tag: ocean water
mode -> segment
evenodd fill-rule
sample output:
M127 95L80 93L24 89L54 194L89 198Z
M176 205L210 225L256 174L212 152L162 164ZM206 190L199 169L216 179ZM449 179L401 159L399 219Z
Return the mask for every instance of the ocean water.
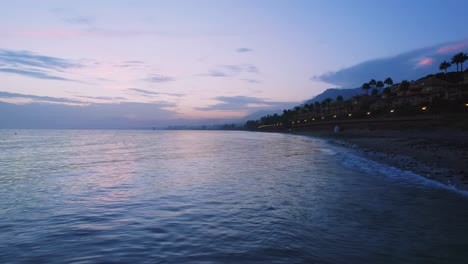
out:
M350 151L313 138L285 134L209 131L130 131L0 130L0 263L468 263L468 196L413 174L367 160Z

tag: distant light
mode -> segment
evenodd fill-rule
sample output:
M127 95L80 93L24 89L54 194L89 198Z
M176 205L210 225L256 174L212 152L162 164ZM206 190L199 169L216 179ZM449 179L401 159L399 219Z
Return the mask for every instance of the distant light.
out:
M332 116L335 118L336 118L336 115Z
M307 122L307 119L305 119L304 122Z
M293 124L295 124L294 120L292 123Z
M468 107L468 103L466 103L465 106Z
M315 118L312 118L313 121L315 121Z
M367 112L367 115L370 115L371 113L372 112Z
M396 110L392 109L391 108L390 113L392 113Z
M323 117L320 119L324 119L324 115Z
M350 113L347 115L350 117L353 115Z
M424 105L421 109L424 111L427 109L426 105L425 107Z

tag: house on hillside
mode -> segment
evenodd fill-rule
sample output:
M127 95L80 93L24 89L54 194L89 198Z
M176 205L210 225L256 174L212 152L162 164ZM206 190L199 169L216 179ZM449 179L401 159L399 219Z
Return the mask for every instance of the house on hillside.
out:
M374 96L371 96L364 94L362 95L353 96L351 99L351 110L353 111L368 110L367 108L374 102L377 100Z
M422 78L416 81L411 82L407 95L407 97L403 100L411 105L416 106L424 104L428 104L432 103L434 99L439 98L449 99L447 94L448 90L453 84L449 82L435 78L434 76Z

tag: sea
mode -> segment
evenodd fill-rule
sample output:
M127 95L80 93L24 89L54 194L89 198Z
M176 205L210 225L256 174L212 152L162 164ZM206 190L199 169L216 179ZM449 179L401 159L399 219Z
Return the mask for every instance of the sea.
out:
M357 153L317 138L289 134L229 131L78 130L0 130L0 263L468 263L468 195L410 172L365 159Z

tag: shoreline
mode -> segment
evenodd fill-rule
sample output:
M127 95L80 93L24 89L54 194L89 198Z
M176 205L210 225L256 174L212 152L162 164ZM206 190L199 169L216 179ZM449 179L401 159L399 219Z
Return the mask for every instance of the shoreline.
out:
M332 144L355 150L361 156L374 161L395 167L405 171L410 171L421 176L438 182L462 191L468 191L468 131L441 130L426 131L414 130L401 131L383 130L360 130L348 130L336 133L328 131L306 131L296 132L293 134L316 137L324 139Z

